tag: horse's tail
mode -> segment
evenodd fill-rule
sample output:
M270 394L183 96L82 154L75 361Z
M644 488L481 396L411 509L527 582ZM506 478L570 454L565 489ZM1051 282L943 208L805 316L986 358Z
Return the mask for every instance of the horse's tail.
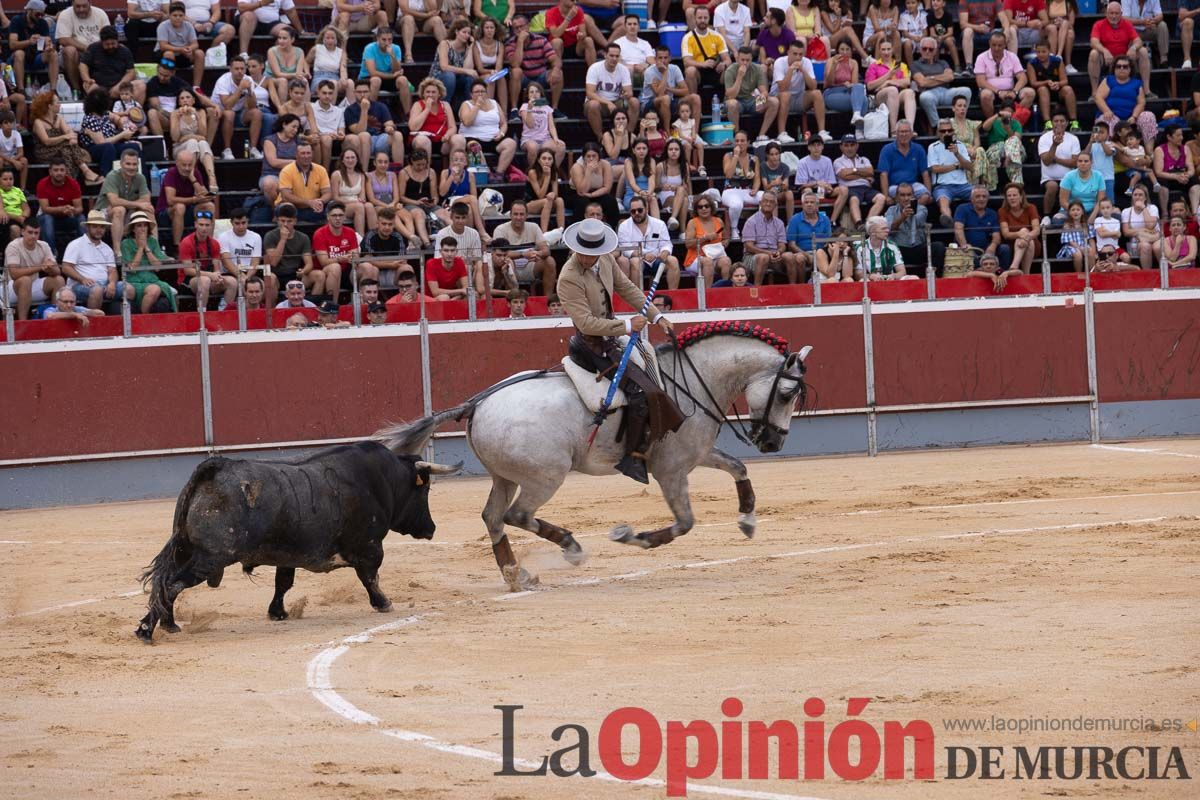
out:
M469 418L474 406L470 402L410 422L391 425L377 431L372 438L382 443L391 450L399 454L419 455L435 432L437 428L448 421Z

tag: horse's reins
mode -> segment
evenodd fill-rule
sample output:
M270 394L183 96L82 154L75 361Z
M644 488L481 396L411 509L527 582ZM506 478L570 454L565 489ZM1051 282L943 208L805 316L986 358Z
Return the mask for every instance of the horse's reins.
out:
M679 360L675 359L671 377L663 374L664 380L669 380L675 391L675 402L678 407L678 395L680 391L693 402L694 406L704 412L707 416L718 424L718 432L722 425L728 426L736 438L747 446L754 446L751 431L747 429L734 400L733 407L738 425L735 427L726 416L712 411L709 406L699 400L690 390L690 383L685 369L683 373L683 383L676 379L680 369ZM677 352L691 369L712 406L719 408L716 400L703 377L695 366L686 350L679 345L674 332L670 331L668 336Z

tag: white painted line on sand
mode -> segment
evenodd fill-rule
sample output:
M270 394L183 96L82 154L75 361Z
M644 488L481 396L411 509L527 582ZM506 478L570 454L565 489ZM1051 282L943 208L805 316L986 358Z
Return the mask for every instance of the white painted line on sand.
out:
M1091 501L1100 500L1200 494L1200 490L1181 490L1177 491L1127 493L1072 497L1061 497L970 502L953 504L908 506L880 509L869 509L837 513L837 516L857 516L899 513L934 510L949 510L962 508L1066 502L1077 501ZM814 515L795 517L795 520L811 521Z
M105 600L132 597L143 593L141 589L137 589L100 598L91 598L73 601L52 606L0 617L0 620L34 616L44 613L98 603Z
M1101 522L1078 523L1020 528L979 530L846 545L837 545L789 552L744 556L726 559L680 563L608 576L581 579L537 590L507 594L493 599L515 599L563 588L596 585L619 581L627 581L670 570L699 569L757 560L773 560L916 543L996 536L1006 536L1055 531L1099 528L1160 522L1167 516ZM333 686L330 674L333 664L354 644L366 644L375 634L413 625L437 612L429 612L408 617L371 628L327 646L309 661L307 668L307 686L314 698L344 719L357 724L379 726L380 719L343 698ZM441 741L427 734L399 729L377 729L379 733L399 740L414 743L439 752L502 764L501 756L491 751ZM821 798L781 794L691 783L687 789L694 794L764 800L825 800ZM602 771L593 776L602 780L660 788L666 787L663 780L648 778L635 782L624 781ZM523 759L515 759L516 764L525 768L536 768L539 764Z
M1157 448L1139 448L1114 445L1095 444L1090 447L1097 449L1112 451L1146 454L1162 455L1194 459L1200 459L1200 454L1183 453Z

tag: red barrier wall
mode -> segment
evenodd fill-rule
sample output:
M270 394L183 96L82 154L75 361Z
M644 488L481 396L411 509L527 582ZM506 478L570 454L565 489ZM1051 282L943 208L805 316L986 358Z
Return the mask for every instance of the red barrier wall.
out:
M306 340L284 338L284 333L279 341L254 344L215 343L210 350L215 445L227 445L338 438L371 434L385 422L418 417L423 412L419 338L415 336Z
M1200 393L1200 308L1196 303L1107 302L1095 304L1098 395L1101 402L1198 398Z
M0 460L202 446L204 441L199 347L194 346L124 347L44 353L5 354L0 362L0 455Z
M202 447L204 443L199 336L171 338L85 340L0 346L0 420L0 460ZM214 443L221 447L363 436L389 421L415 418L423 413L420 344L415 327L390 326L382 329L224 334L208 337ZM990 304L985 301L873 306L872 321L877 403L884 406L1087 395L1085 311L1081 302L1032 299ZM1102 402L1200 398L1200 327L1191 296L1149 300L1132 294L1094 304L1100 397ZM518 370L554 366L565 352L571 329L534 322L430 325L430 350L434 408L448 408ZM861 304L813 309L741 309L696 316L744 319L773 329L797 349L806 344L815 347L808 371L818 411L863 408L866 403L865 342ZM216 328L226 320L207 315ZM690 323L676 315L680 328Z
M934 313L877 313L872 316L875 363L876 401L881 405L997 400L1082 395L1088 392L1086 364L1086 335L1083 305L1071 307L989 309L983 306L977 309Z

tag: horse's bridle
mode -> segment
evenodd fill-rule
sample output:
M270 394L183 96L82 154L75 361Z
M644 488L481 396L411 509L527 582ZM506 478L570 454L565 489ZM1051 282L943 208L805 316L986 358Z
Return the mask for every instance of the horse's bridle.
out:
M801 400L802 409L807 398L807 385L804 379L804 375L806 371L803 361L800 362L800 376L789 376L785 371L792 353L787 353L775 375L764 408L762 416L752 419L749 434L751 443L757 447L766 431L772 431L785 439L789 431L769 421L769 415L778 394L783 399L790 401L799 392ZM780 381L785 378L797 381L798 385L795 390L784 393L779 391Z
M714 411L705 403L692 394L685 370L682 383L673 376L662 375L663 379L668 381L675 387L677 404L677 396L680 391L720 427L726 424L738 440L747 446L758 447L766 431L773 431L783 437L787 437L788 431L770 422L769 415L777 395L781 395L779 387L781 379L797 380L798 384L796 391L800 393L802 409L807 399L807 385L804 379L806 368L801 359L800 376L790 376L785 371L790 357L795 353L784 353L784 358L775 374L762 416L750 418L750 425L748 429L734 401L733 408L737 425L732 424L727 417ZM708 400L714 408L718 405L703 377L694 365L685 348L680 347L673 333L669 335L676 349L696 377ZM794 391L782 395L790 398L796 396Z

